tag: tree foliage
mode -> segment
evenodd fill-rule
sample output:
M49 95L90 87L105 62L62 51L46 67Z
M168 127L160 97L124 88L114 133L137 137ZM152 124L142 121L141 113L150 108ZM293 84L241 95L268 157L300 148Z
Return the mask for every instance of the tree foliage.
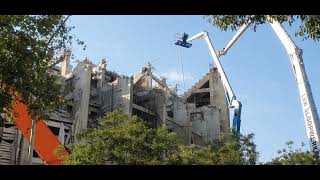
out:
M258 164L258 158L259 154L256 149L256 145L254 144L253 139L254 135L250 134L246 136L240 134L230 133L223 136L227 136L226 141L218 142L215 143L206 147L199 147L194 145L190 145L180 146L180 164L191 165L253 165Z
M73 27L68 26L66 22L69 16L55 15L1 15L0 18L0 90L0 113L10 109L12 101L17 95L21 96L23 101L29 105L30 111L40 115L54 110L62 99L59 95L60 86L56 83L57 77L53 75L51 69L52 65L61 61L64 57L64 50L72 45L73 37L70 33ZM13 95L9 93L9 87L13 87L17 93ZM84 42L77 40L80 45ZM6 86L2 86L5 82Z
M228 165L254 165L258 163L258 158L259 154L256 148L256 146L253 140L254 138L254 134L243 135L235 133L231 133L231 135L229 135L231 139L232 140L223 141L221 142L214 148L216 152L216 160L217 160L215 164Z
M166 164L172 161L175 161L175 152L179 143L175 133L169 133L164 128L154 129L150 128L138 117L132 117L120 112L111 112L99 121L100 127L92 129L86 132L80 133L78 136L80 143L71 144L69 147L72 153L69 157L65 159L65 163L75 165L81 164L85 165L102 164L142 164Z
M174 132L168 132L164 127L156 129L149 128L143 120L137 117L132 117L120 112L111 112L99 121L100 127L89 130L78 135L79 143L72 144L67 147L71 150L71 155L64 159L65 163L73 165L116 164L162 165L169 164L196 165L225 164L256 164L258 155L253 141L253 135L245 136L241 136L233 134L228 142L221 143L206 147L201 147L194 145L184 145Z
M257 15L253 16L249 15L209 15L204 17L212 24L220 29L225 31L230 30L234 31L238 29L242 24L247 23L250 19L253 23L253 30L256 31L256 28L260 25L268 22L273 20L277 20L281 23L287 22L291 26L295 21L299 21L300 23L299 29L295 32L295 36L300 36L304 40L310 38L316 41L320 40L320 15L270 15L270 19L267 18L267 15Z
M293 146L294 142L292 141L290 141L286 143L286 147L281 150L278 151L279 156L266 163L268 165L320 165L320 160L318 156L316 154L309 151L303 151L303 147L306 145L303 143L302 143L300 148L293 150Z

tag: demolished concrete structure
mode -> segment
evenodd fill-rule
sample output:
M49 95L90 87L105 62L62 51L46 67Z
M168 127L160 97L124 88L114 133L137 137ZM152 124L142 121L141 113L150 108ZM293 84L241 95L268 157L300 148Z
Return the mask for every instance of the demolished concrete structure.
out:
M218 71L214 68L210 70L207 74L186 92L181 96L177 95L177 89L168 87L166 79L162 77L158 78L152 72L151 64L145 65L138 74L130 77L120 75L107 69L107 64L104 59L97 65L86 59L78 63L73 70L69 63L68 57L59 68L57 65L54 69L56 74L60 76L60 82L63 88L62 91L66 101L65 105L55 112L51 114L46 123L63 144L71 143L76 141L75 135L81 130L97 127L97 119L109 112L119 110L131 115L136 115L146 121L150 127L156 128L164 125L170 131L174 131L188 144L195 144L202 146L220 140L221 134L228 131L229 127L229 112L224 90ZM27 158L27 149L29 142L21 134L13 124L5 123L3 127L0 131L1 138L0 149L0 164L24 164ZM43 164L34 150L33 164Z

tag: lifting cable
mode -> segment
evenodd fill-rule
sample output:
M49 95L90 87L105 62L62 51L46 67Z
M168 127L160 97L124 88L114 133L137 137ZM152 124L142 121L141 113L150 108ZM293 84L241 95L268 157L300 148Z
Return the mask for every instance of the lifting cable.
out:
M183 87L183 91L186 91L185 86L184 71L182 59L181 51L181 47L179 45L179 57L181 69L182 77Z
M185 98L184 102L186 107L187 116L189 120L189 125L187 125L188 133L188 139L189 139L191 144L193 144L192 141L193 143L192 129L191 120L189 114L187 99ZM186 89L185 86L184 71L182 57L181 52L181 48L179 45L179 57L181 69L182 76L183 86L183 90L185 93Z

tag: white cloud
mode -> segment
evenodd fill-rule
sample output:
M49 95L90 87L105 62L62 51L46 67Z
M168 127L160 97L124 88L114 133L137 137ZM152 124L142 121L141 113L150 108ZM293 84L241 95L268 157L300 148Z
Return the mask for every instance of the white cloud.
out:
M174 81L182 81L184 78L185 82L187 80L192 80L194 79L192 75L190 74L192 73L186 72L188 73L184 73L184 77L182 73L175 71L168 71L170 72L166 72L161 75L165 77L169 80Z

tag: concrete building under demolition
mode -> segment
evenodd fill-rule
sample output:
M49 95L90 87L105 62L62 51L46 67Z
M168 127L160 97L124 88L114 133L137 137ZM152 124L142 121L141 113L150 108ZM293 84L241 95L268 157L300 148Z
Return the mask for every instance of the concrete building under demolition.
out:
M49 127L52 131L59 139L62 144L67 144L76 141L75 134L81 130L96 127L96 120L107 113L118 110L126 113L130 115L136 115L146 121L151 127L156 128L160 126L165 125L168 130L176 132L186 143L196 144L202 146L220 139L220 134L229 130L229 111L224 89L217 70L213 68L187 91L181 96L177 95L177 88L169 88L164 77L156 77L152 72L151 64L145 65L138 74L130 77L120 75L112 71L108 70L107 65L104 59L97 65L86 59L78 63L74 69L69 63L70 59L68 58L59 66L55 66L54 71L60 78L59 82L63 85L62 92L67 103L52 114L46 122ZM22 135L15 126L2 120L0 130L0 164L25 164L27 160L27 154L29 142ZM33 157L33 164L44 164L34 150Z

